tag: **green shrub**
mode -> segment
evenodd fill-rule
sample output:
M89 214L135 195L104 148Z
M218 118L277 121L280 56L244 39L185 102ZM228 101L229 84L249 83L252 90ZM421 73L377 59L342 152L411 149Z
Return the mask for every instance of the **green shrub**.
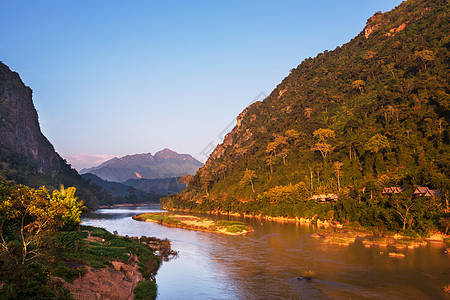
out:
M106 240L110 239L114 237L115 236L106 230L102 228L96 228L92 230L91 233L92 236L102 238Z
M227 231L235 233L242 232L246 230L246 226L242 225L230 225L232 226L227 226Z
M157 293L157 286L155 282L148 280L143 280L139 282L138 282L134 290L135 298L135 299L139 300L150 299L156 299Z
M64 265L58 265L53 271L54 276L60 277L66 280L66 281L73 282L73 280L79 277L84 275L86 273L86 269L84 268L71 268L67 267Z
M82 248L85 244L78 233L79 232L73 231L69 231L71 232L61 232L57 235L56 240L56 245L61 249L65 251L70 251L74 252L77 251Z

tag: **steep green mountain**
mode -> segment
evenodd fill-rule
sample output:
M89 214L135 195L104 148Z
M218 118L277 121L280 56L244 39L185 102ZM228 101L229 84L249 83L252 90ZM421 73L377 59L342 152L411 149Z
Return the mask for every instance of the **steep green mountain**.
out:
M81 170L80 174L90 173L94 174L107 181L124 182L130 179L158 179L184 176L188 174L194 174L203 164L195 159L191 155L185 154L180 154L167 148L156 153L154 156L150 153L130 155L109 160L96 167Z
M99 188L89 186L74 169L69 166L55 151L53 146L41 132L38 120L38 116L32 100L32 90L23 83L17 73L13 72L4 64L0 62L0 181L10 181L35 187L46 185L51 188L59 188L60 184L76 187L78 196L85 201L85 205L92 208L100 204L107 204L112 198L110 194L102 192Z
M214 150L206 163L191 180L187 189L179 195L163 200L166 208L186 208L205 211L240 212L278 216L302 216L326 218L397 230L408 220L407 227L419 231L437 227L448 203L450 184L450 142L448 125L450 121L449 68L450 27L448 1L407 0L390 12L376 14L369 19L364 30L347 44L306 59L287 76L264 101L257 102L246 108L237 118L237 125ZM408 209L413 186L427 186L432 189L438 189L444 194L432 204L430 200ZM320 204L308 200L312 194L337 193L340 197L338 204ZM382 188L399 185L407 190L398 201L381 196Z

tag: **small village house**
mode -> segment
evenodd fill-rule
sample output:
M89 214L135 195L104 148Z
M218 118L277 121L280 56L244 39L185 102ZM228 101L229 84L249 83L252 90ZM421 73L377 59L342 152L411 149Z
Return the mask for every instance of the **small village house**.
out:
M339 196L336 194L321 194L317 195L313 195L311 199L312 200L314 200L318 202L336 202L339 200Z
M405 189L400 187L385 187L382 192L382 195L385 196L391 196L392 194L396 194L401 193L405 191Z
M438 197L442 196L441 192L440 191L436 189L436 190L429 189L428 187L418 187L414 190L413 195L413 197Z

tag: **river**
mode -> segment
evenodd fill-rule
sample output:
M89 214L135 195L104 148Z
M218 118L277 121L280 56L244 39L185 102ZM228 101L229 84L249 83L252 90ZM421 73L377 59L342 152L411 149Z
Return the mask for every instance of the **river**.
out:
M163 263L156 277L158 288L158 299L450 299L450 295L443 292L443 286L450 283L450 255L443 252L441 244L430 243L426 246L418 249L400 251L406 254L405 258L389 258L387 249L375 248L366 248L358 241L348 247L334 246L309 236L316 231L314 226L291 223L282 223L251 218L231 218L249 223L256 230L247 236L232 236L166 227L158 224L132 220L131 216L140 213L161 210L160 206L148 206L101 209L83 218L83 224L102 227L112 232L117 231L119 235L138 236L152 236L171 239L173 250L179 251L179 257L168 262ZM303 273L309 270L315 271L316 275L312 281L299 280ZM220 218L229 218L225 216L210 216Z

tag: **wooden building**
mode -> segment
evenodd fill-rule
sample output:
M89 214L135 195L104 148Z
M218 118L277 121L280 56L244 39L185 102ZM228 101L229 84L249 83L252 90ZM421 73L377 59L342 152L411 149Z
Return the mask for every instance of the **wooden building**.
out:
M311 199L319 202L336 202L339 200L339 196L336 194L321 194L317 195L313 195Z
M405 191L405 189L400 187L385 187L382 192L382 195L387 196L391 196L392 194L396 194L401 193Z
M442 196L441 192L438 190L432 190L427 187L418 187L414 190L413 195L415 197L438 197Z

